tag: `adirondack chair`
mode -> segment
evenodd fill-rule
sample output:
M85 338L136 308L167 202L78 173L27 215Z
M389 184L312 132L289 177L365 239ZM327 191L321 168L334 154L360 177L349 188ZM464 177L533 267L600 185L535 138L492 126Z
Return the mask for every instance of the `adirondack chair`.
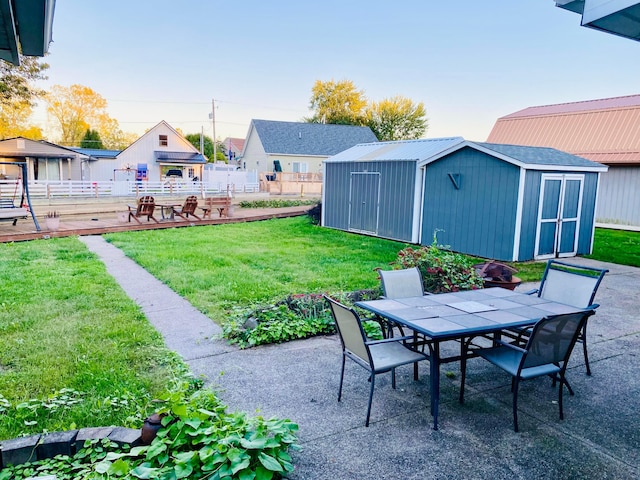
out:
M140 218L147 216L147 221L152 220L156 223L160 223L154 217L153 215L155 207L155 202L154 197L146 195L140 198L136 206L128 205L129 210L128 221L130 222L132 218L138 223L141 224Z
M178 207L174 208L174 214L182 218L187 221L189 221L189 216L192 216L198 220L201 220L201 218L195 214L195 211L198 206L198 201L197 196L193 195L187 197L182 207Z

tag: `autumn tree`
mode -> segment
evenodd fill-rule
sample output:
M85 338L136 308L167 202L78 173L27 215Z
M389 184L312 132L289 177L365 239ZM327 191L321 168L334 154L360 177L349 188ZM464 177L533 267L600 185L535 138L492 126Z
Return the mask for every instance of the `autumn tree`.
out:
M372 102L367 110L367 124L371 129L380 141L390 141L412 139L417 139L422 137L428 128L428 121L426 117L426 111L423 102L415 103L406 97L396 96L395 97L383 100L379 102Z
M312 94L310 102L310 108L313 112L312 116L305 119L307 122L314 123L357 125L365 125L366 121L365 110L368 103L363 91L357 89L354 83L348 80L334 81L324 81L317 80L312 89Z
M16 66L6 61L0 61L0 138L22 136L37 140L42 138L41 129L28 123L36 100L45 93L34 86L33 82L47 78L43 72L50 66L42 62L40 58L20 56L20 65Z
M84 148L103 149L104 147L99 134L96 130L87 129L83 138L80 143L80 147Z
M98 132L105 148L112 149L124 149L135 140L135 136L122 132L118 126L118 122L107 114L107 102L103 97L88 87L75 84L68 87L54 85L46 97L49 114L57 121L60 132L59 143L69 146L79 145L87 129L93 129Z

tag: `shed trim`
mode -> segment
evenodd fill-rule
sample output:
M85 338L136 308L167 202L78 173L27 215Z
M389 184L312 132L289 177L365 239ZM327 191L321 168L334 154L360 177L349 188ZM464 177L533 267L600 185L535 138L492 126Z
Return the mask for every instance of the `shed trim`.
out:
M526 169L520 167L517 202L516 209L516 219L514 231L513 252L512 257L512 261L519 261L520 239L521 239L522 221L524 197L526 182Z

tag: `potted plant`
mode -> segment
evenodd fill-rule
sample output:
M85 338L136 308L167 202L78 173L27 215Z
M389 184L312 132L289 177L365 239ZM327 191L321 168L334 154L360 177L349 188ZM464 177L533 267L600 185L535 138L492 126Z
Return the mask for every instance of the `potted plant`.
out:
M56 211L49 211L45 216L45 220L46 226L49 231L56 231L59 229L60 217L58 212Z

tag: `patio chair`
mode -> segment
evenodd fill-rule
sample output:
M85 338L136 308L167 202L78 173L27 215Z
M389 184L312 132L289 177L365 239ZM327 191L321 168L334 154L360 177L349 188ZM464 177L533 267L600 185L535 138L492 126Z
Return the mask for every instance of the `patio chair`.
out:
M187 197L182 207L174 207L174 214L182 218L186 221L189 221L189 216L192 216L198 220L202 219L194 213L198 206L198 200L195 194Z
M565 377L567 364L578 337L587 320L595 311L586 310L582 312L545 317L536 323L524 348L498 340L494 341L499 345L492 347L475 350L476 354L504 370L512 376L513 411L514 431L518 432L517 400L520 381L543 376L550 376L559 383L559 395L558 399L560 420L564 419L563 408L563 391L565 384L572 395L574 395ZM461 361L461 370L460 403L464 403L464 389L466 374L466 365L467 355L463 354Z
M346 358L349 358L362 367L369 371L371 384L366 417L365 426L369 427L369 422L376 375L387 372L391 372L392 378L392 388L396 388L395 368L400 366L415 363L428 359L427 355L407 347L404 342L412 337L391 338L373 341L368 340L362 327L360 319L355 311L326 296L325 297L329 303L342 346L342 362L340 382L338 396L338 401L341 401Z
M378 270L381 280L383 295L386 298L394 299L420 296L425 295L422 276L418 267L408 268L409 269L383 271L385 270Z
M384 298L393 299L398 299L425 295L423 279L418 267L396 270L377 270L380 276L382 289ZM424 352L424 345L429 344L428 340L422 335L414 333L412 343L414 347L421 347ZM386 325L387 328L386 337L392 337L394 327L399 329L401 336L405 335L403 327L387 322ZM418 379L418 368L416 363L414 370L414 379Z
M571 264L549 259L539 288L526 292L528 294L537 294L538 297L585 309L596 309L600 305L593 303L597 290L604 276L609 270ZM588 330L586 321L578 338L578 342L582 343L587 376L591 375L591 371L588 356L586 331Z
M157 223L160 223L154 217L153 215L155 207L155 201L153 196L146 195L141 197L138 201L137 206L128 205L129 210L128 221L131 222L132 217L137 223L141 224L140 218L147 216L147 221L152 220Z

